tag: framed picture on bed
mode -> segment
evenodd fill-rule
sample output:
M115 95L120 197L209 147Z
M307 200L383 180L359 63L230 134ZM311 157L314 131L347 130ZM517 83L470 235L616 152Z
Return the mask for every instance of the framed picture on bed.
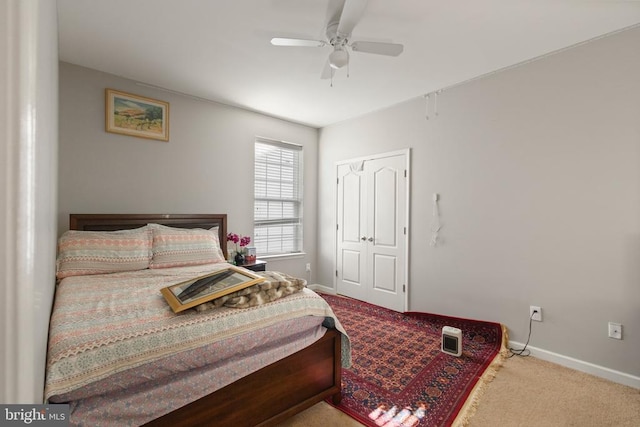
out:
M254 285L265 280L264 278L249 271L232 266L227 268L199 277L163 288L161 292L174 312L177 313L209 301Z
M144 138L169 141L169 103L111 89L105 89L106 104L105 108L106 116L106 132L117 133Z

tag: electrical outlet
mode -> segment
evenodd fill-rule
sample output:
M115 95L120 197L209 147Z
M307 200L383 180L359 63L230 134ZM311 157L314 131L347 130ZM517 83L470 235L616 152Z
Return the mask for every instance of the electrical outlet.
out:
M306 272L311 272L311 263L306 263Z
M620 340L622 339L622 324L613 322L609 322L608 325L608 337Z
M542 322L542 311L541 307L535 306L530 306L530 314L529 312L530 317L533 321L537 321Z

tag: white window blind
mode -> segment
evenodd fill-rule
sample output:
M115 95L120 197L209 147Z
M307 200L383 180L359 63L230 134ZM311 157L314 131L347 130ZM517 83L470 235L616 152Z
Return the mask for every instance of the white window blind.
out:
M298 253L302 251L302 147L294 144L262 139L257 139L255 144L254 211L254 244L258 256Z

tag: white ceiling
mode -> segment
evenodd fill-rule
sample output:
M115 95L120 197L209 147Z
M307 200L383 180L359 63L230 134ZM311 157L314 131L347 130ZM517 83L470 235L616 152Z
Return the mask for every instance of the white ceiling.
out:
M344 68L338 71L331 87L330 81L319 78L331 48L276 47L269 44L272 37L310 38L323 40L328 13L339 0L58 0L60 60L106 72L167 89L255 111L319 128L395 104L640 23L640 1L588 0L370 0L362 18L352 34L351 40L394 42L404 44L404 52L396 58L357 52L351 53L349 79Z

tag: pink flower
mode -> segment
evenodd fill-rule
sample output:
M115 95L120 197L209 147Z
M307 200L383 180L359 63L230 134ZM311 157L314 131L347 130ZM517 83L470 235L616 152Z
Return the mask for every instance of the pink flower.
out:
M248 236L241 236L237 234L233 233L228 233L227 237L227 241L229 241L235 243L236 247L236 252L240 253L244 253L244 247L248 245L251 241L251 238Z

